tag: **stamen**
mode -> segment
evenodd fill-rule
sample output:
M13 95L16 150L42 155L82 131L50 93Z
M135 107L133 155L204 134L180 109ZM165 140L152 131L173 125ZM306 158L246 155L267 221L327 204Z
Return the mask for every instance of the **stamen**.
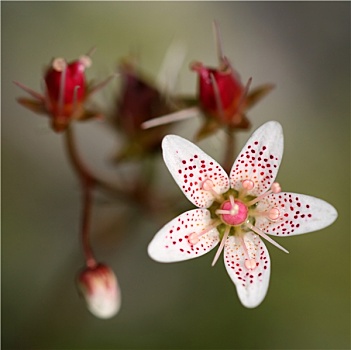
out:
M214 258L213 262L212 262L211 266L214 266L218 259L223 249L225 243L229 234L231 227L227 225L222 240Z
M280 212L278 208L271 208L268 213L268 218L274 221L277 220L280 216Z
M83 55L79 57L79 62L83 64L85 68L89 68L92 64L92 62L91 58L87 55Z
M201 71L204 67L202 63L198 61L195 61L189 64L191 65L189 66L190 70L197 72L201 72Z
M253 189L255 185L253 181L249 179L246 179L242 181L242 188L239 192L239 194L238 198L243 199L247 194L247 192Z
M65 90L66 72L67 65L66 67L66 64L63 68L61 76L60 85L59 95L58 102L58 108L59 114L63 113L64 108ZM57 60L56 58L55 62Z
M216 227L221 223L220 220L215 220L203 230L199 233L193 232L189 235L188 240L189 243L193 245L194 245L199 242L199 238L203 235L207 233L211 230Z
M245 267L248 269L252 270L256 268L257 267L256 262L256 260L254 259L248 259L250 260L245 260Z
M190 234L188 238L188 242L193 245L194 245L199 242L199 237L197 233L194 232Z
M222 214L227 215L236 215L231 213L233 212L230 210L217 209L215 212L217 215L224 215Z
M274 207L267 211L263 211L251 210L250 213L251 216L256 217L262 216L267 218L272 221L276 221L277 220L281 217L281 213L279 209L275 207Z
M65 59L61 58L55 58L52 63L52 67L55 71L60 72L61 72L65 69L67 65Z
M231 210L231 215L236 215L239 209L239 206L236 204L235 203L234 198L231 194L229 197L232 209Z
M221 118L222 118L222 121L225 122L225 115L222 102L219 88L214 76L211 72L210 74L210 81L212 85L216 103L217 109Z
M154 127L171 123L191 118L197 116L199 113L199 109L196 107L189 107L191 108L183 109L183 110L168 114L160 117L154 118L141 124L141 128L144 129L148 129Z
M242 187L246 190L250 190L254 188L254 182L252 180L246 179L242 182Z
M281 192L281 187L279 183L275 182L274 182L271 187L272 192L276 194L277 193Z
M274 182L271 187L271 189L262 194L251 201L247 203L247 206L251 206L256 203L258 202L267 196L272 193L279 193L281 190L281 188L279 184L280 183Z
M264 238L272 244L286 253L289 253L286 249L281 246L268 236L262 231L248 222L247 221L246 226L257 234Z
M239 236L240 241L244 251L246 257L244 265L248 269L254 270L252 269L256 268L256 261L255 259L251 259L249 254L248 251L246 244L242 236Z
M214 190L214 186L213 182L209 179L206 179L202 184L202 189L209 192L214 196L217 201L221 202L223 201L223 197L218 193Z

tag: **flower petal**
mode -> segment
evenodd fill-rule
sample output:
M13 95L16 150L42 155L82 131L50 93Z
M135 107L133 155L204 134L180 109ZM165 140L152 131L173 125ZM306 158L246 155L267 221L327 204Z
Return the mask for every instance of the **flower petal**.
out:
M148 253L151 258L159 262L173 262L187 260L201 256L213 249L219 243L219 234L215 226L211 228L211 224L213 224L210 213L207 209L195 209L186 212L177 217L164 226L155 236L148 247ZM195 244L189 243L189 236L193 233L199 234L208 228L210 230L198 237L199 241Z
M283 133L281 125L277 122L271 121L266 123L258 129L253 134L246 144L234 163L230 173L231 185L232 189L241 190L242 188L242 181L247 179L252 181L254 186L248 193L256 196L267 191L271 186L277 174L282 157L283 151Z
M270 259L268 251L266 247L260 238L252 232L248 232L243 237L249 257L248 257L242 244L242 240L237 236L230 236L227 240L225 245L224 258L226 268L229 275L236 287L239 298L241 302L245 307L252 308L257 307L264 299L268 289L270 274ZM249 260L248 258L255 260L256 266L254 269L248 269L245 265L245 261Z
M173 177L187 198L196 206L202 208L208 208L213 202L215 197L214 193L221 194L225 192L229 189L229 181L228 176L221 166L214 160L194 144L187 140L175 135L168 135L163 140L162 147L164 160ZM214 192L202 189L203 184L207 180L211 180L211 184Z
M320 199L306 195L291 193L282 193L276 194L272 194L260 201L257 207L257 211L268 211L274 208L278 209L279 218L274 221L265 216L261 216L257 217L255 225L268 234L279 236L288 236L306 233L318 230L326 227L333 223L337 217L337 212L335 208L328 203Z

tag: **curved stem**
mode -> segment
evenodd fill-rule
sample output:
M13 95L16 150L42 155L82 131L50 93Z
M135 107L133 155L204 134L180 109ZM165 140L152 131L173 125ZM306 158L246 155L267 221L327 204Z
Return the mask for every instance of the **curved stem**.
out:
M66 149L71 164L74 169L79 177L82 183L84 179L87 180L88 178L91 184L100 188L110 195L114 195L123 199L124 200L128 200L128 190L119 188L105 180L102 179L93 174L85 165L81 160L76 147L75 141L75 137L73 131L72 126L68 126L65 132Z
M84 253L87 266L93 268L97 264L92 251L89 239L89 233L91 216L92 202L92 191L97 182L95 178L89 171L82 162L77 151L74 139L74 134L70 125L65 132L66 149L72 166L76 172L79 178L82 189L82 201L83 203L81 223L81 236L83 248Z
M86 181L84 185L82 183L83 189L83 194L82 198L83 204L82 214L81 231L81 236L83 248L84 253L87 267L94 268L97 264L91 246L89 239L89 234L90 224L92 205L92 192L93 188L90 183L90 181Z

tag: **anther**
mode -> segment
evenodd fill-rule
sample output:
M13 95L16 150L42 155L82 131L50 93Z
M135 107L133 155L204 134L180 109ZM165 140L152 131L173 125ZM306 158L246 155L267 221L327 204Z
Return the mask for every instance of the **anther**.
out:
M202 184L202 188L207 191L211 191L213 188L213 182L210 180L209 179L205 180Z
M193 232L188 236L188 243L192 245L193 245L197 244L200 240L200 237L205 234L212 230L212 229L216 227L221 223L220 220L213 220L208 226L199 233Z
M193 62L189 65L190 70L198 72L200 72L203 68L204 67L202 63L197 61Z
M250 190L254 188L254 182L251 180L247 179L243 181L242 182L242 187L246 190Z
M276 194L280 192L281 192L281 188L279 183L275 182L274 182L271 187L268 191L262 194L251 201L247 203L247 206L251 206L256 203L258 202L267 196L272 193Z
M193 245L197 244L199 242L199 238L198 234L197 234L194 232L190 234L188 238L188 242Z
M274 221L277 220L280 216L280 212L278 208L271 208L268 213L268 218Z
M83 55L79 57L79 60L82 65L86 68L88 68L92 65L92 61L90 57L86 55Z
M202 189L209 192L213 195L215 199L221 202L223 199L223 197L218 193L214 190L214 186L213 182L209 179L206 179L202 184Z
M66 59L60 58L55 58L52 63L52 67L55 71L60 72L61 72L66 68L67 64L65 60Z
M245 266L246 268L251 270L255 269L257 265L256 264L256 260L254 259L249 259L245 260Z
M274 182L271 187L271 191L274 193L280 193L281 191L281 187L279 183L278 182Z

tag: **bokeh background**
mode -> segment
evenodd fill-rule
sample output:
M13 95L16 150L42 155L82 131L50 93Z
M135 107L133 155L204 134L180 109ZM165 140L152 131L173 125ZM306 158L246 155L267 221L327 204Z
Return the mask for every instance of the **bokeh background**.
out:
M2 349L347 349L350 345L350 2L1 2L2 44ZM182 42L187 48L187 56L179 77L178 92L196 94L196 75L188 69L189 62L196 59L215 66L216 62L211 23L214 18L220 23L225 51L245 82L252 75L253 86L268 82L276 83L277 88L248 114L254 129L270 119L282 122L285 135L285 152L278 178L284 190L309 194L326 200L337 208L340 216L333 225L316 233L276 240L291 252L288 256L267 243L272 260L271 284L266 299L258 308L250 310L243 307L221 261L211 269L212 253L199 259L170 265L153 262L146 254L147 245L162 223L166 223L170 217L162 217L158 224L139 211L132 211L119 202L97 197L94 213L93 238L96 255L116 271L122 290L123 303L119 314L111 320L99 320L89 314L76 292L74 279L83 262L78 236L80 209L79 185L66 160L61 136L50 131L45 118L33 114L16 103L15 98L24 95L11 81L17 80L39 91L42 68L57 56L73 59L97 45L92 67L87 72L89 78L101 79L115 70L119 59L132 51L139 52L142 69L155 77L171 41ZM121 140L107 123L94 121L77 126L80 150L88 163L114 179L117 170L111 159ZM158 190L183 198L159 157L157 177ZM102 109L112 110L119 84L117 79L97 98ZM223 135L219 133L199 144L215 158L223 149ZM172 132L191 138L200 123L200 117L177 125ZM239 133L238 145L242 146L251 133ZM122 171L134 171L132 166Z

